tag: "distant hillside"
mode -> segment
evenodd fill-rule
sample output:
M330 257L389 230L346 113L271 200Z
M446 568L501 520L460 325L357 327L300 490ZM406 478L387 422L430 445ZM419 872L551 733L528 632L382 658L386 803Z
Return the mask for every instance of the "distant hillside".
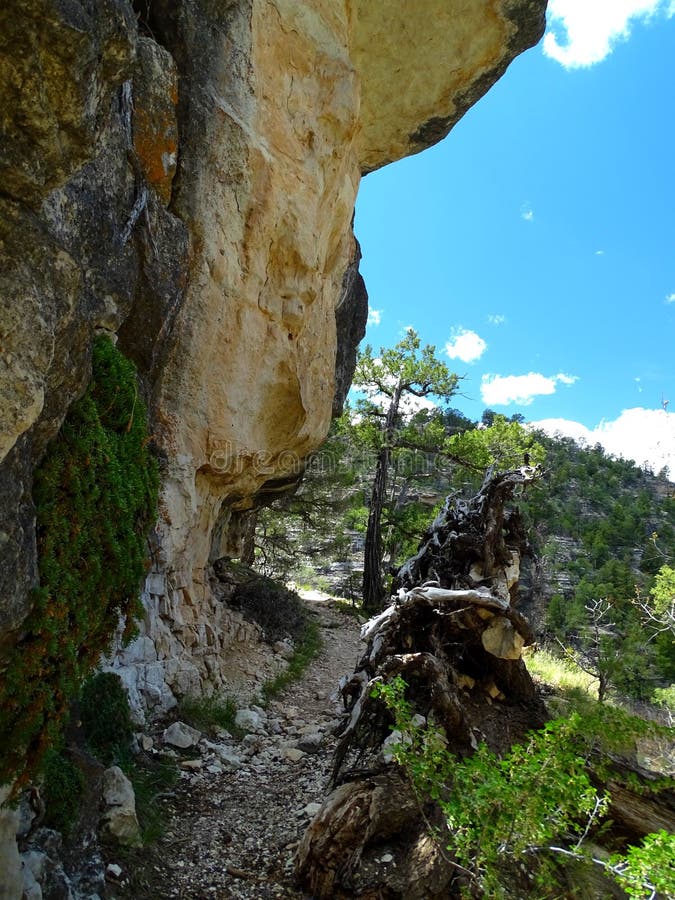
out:
M637 590L646 597L659 567L675 559L675 485L662 473L656 476L625 460L610 458L599 445L585 448L569 438L552 438L537 432L536 438L546 451L543 479L528 488L518 501L526 521L533 554L522 566L521 608L529 618L540 641L554 644L559 640L574 644L585 626L589 601L609 598L622 636L633 634L637 643L641 643L639 618L634 602ZM367 447L355 446L353 436L337 429L310 468L297 495L283 500L281 507L259 512L257 562L267 573L319 586L359 602L363 545L373 458ZM387 514L385 566L390 572L412 554L435 509L449 492L468 497L478 489L480 476L453 467L438 467L437 462L418 456L401 460L392 473ZM644 648L643 685L624 685L626 691L648 692L651 685L675 680L675 655L672 643L665 637ZM456 412L445 413L446 428L453 432L477 427Z
M663 475L655 476L629 461L608 457L600 446L582 447L569 438L552 438L538 433L538 438L547 451L545 478L530 489L522 504L530 525L531 540L536 554L529 612L539 626L552 599L557 596L569 601L582 600L592 586L633 594L635 582L644 589L661 565L675 557L675 485Z

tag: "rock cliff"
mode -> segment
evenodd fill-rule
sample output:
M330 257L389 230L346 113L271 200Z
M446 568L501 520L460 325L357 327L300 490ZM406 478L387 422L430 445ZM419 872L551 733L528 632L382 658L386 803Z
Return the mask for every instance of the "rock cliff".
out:
M3 301L0 317L0 654L11 654L28 611L37 574L32 472L89 378L93 334L108 331L138 367L162 468L160 516L152 542L152 568L144 591L147 613L143 636L116 661L141 704L170 705L174 694L217 689L224 679L223 659L249 627L221 602L209 579L209 563L222 556L236 556L248 509L297 483L306 457L320 445L350 383L356 345L363 334L367 304L351 224L360 175L437 142L502 73L517 54L537 41L543 32L545 0L418 0L413 4L384 0L15 0L0 9L0 277Z

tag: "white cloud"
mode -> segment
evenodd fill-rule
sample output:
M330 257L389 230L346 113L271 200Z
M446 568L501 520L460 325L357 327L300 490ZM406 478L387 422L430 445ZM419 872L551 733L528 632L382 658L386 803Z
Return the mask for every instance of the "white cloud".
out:
M367 324L369 326L376 326L380 325L383 310L379 310L369 307L368 313Z
M506 316L502 314L489 314L487 317L489 323L496 326L503 324L507 321Z
M595 255L597 256L601 256L605 255L605 251L601 249L599 249L595 251Z
M674 303L675 303L675 292L670 294L665 297L665 302L669 304Z
M446 353L450 359L458 359L464 362L469 363L475 362L480 358L487 348L487 343L476 332L469 330L461 328L454 329L452 334L445 346Z
M669 468L671 481L675 476L675 414L660 410L637 408L626 409L613 421L603 421L592 430L579 423L564 419L547 419L529 423L530 427L540 429L551 435L558 433L571 437L577 441L583 440L591 446L600 443L608 454L634 460L639 465L649 465L657 474L665 465Z
M428 397L417 397L413 395L407 394L401 400L400 408L403 413L410 414L423 410L432 410L437 408L438 404Z
M531 223L534 219L534 212L529 204L523 204L521 208L521 218L526 221Z
M670 0L550 0L547 13L548 27L543 44L544 53L567 68L588 67L605 59L612 51L617 42L628 38L634 21L649 19L660 13L670 17L675 14L675 4Z
M554 377L556 380L565 385L572 385L578 380L578 376L571 376L564 373L560 373Z
M489 406L498 405L508 405L514 403L525 406L530 405L537 396L554 394L558 384L570 385L578 381L577 377L561 373L551 376L531 372L525 375L510 375L506 376L485 374L482 378L481 389L481 395L483 402Z
M381 392L374 385L364 385L353 383L348 396L353 405L359 399L365 397L383 410L387 409L391 402L391 397ZM403 414L408 415L424 410L432 410L438 407L438 403L429 397L418 397L406 393L401 399L399 409ZM384 380L393 386L395 379L391 377Z

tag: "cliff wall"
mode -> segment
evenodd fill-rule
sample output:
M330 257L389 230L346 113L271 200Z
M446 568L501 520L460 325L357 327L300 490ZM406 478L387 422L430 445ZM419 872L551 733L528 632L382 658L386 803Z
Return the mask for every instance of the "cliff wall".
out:
M0 349L0 654L9 655L20 636L38 574L31 474L89 377L93 334L108 331L139 368L162 469L160 516L151 543L151 570L144 592L147 613L142 636L115 661L140 705L171 705L174 695L220 688L249 628L221 599L209 580L209 563L222 556L236 556L248 509L297 483L305 458L320 445L350 383L356 344L364 334L366 301L351 224L360 175L437 142L502 73L517 54L537 41L543 32L545 0L380 0L15 0L0 11Z

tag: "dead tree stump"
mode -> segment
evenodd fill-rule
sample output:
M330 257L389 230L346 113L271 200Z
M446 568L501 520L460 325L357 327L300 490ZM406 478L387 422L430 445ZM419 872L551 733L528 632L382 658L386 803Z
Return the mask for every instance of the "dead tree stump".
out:
M361 628L367 648L353 675L340 686L346 710L335 760L332 790L306 832L297 852L297 876L315 898L450 898L459 895L462 878L440 839L431 837L431 827L444 828L434 804L421 805L399 767L383 751L393 718L382 702L371 697L373 684L401 675L409 686L406 696L416 713L444 728L448 750L462 760L483 740L495 751L506 750L529 730L542 726L548 717L520 655L532 638L529 626L517 609L519 564L529 547L518 509L506 504L540 473L535 468L525 468L500 474L488 473L480 492L469 502L449 498L422 540L418 553L398 571L395 582L397 593L390 605Z

